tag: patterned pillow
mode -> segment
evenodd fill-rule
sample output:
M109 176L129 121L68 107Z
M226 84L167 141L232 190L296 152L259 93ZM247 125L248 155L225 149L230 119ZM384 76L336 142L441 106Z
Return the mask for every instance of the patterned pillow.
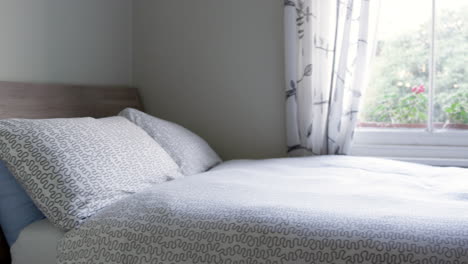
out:
M182 176L176 164L164 150L141 129L122 117L112 117L103 119L85 118L32 120L13 119L0 121L0 158L6 162L11 172L22 185L34 202L52 223L65 230L73 228L105 206L124 197L156 184Z
M210 147L206 141L187 129L177 124L151 116L135 109L127 108L118 114L125 117L145 130L157 143L161 145L180 167L184 175L191 175L203 172L218 164L221 160L214 150Z

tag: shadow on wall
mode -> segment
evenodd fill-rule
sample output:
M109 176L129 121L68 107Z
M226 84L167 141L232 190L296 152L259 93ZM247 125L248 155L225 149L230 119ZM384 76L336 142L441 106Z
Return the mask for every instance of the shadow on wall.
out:
M131 33L131 1L123 0L103 0L99 1L91 0L70 1L58 0L0 0L0 34L2 38L0 45L0 80L7 81L23 81L91 84L131 84L131 44L132 40Z
M285 155L284 95L283 36L282 2L269 0L247 1L215 0L193 1L189 0L171 1L160 1L143 0L134 2L134 82L140 88L146 108L151 114L179 123L204 137L224 159L243 158L261 158L280 157Z

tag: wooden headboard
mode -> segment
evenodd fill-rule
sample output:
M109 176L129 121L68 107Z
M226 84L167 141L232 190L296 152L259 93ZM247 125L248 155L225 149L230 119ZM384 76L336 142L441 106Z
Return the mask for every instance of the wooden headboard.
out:
M20 83L10 82L0 82L0 119L11 118L48 118L71 117L83 117L87 116L96 117L102 117L115 115L121 110L126 107L142 108L137 89L128 87L116 86L92 86L49 84Z
M118 112L127 107L131 107L143 110L140 98L136 88L120 86L94 86L51 84L24 83L10 82L0 82L0 119L13 118L24 118L35 119L44 118L96 117L103 117L116 115ZM0 229L0 263L11 263L10 257L9 248Z

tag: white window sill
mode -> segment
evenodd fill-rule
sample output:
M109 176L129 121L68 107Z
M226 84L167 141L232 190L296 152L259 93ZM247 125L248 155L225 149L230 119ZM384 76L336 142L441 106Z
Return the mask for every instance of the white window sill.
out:
M356 156L363 156L382 157L400 160L440 166L449 166L468 167L468 131L458 130L437 131L432 133L423 130L413 129L367 129L362 128L357 130L353 147L350 154Z

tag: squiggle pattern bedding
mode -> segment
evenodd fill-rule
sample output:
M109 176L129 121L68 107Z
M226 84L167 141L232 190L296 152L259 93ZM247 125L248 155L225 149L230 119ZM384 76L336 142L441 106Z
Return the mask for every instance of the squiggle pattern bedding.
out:
M78 228L67 233L60 243L58 263L344 263L450 263L455 264L468 263L468 169L436 168L393 161L365 158L339 157L335 156L254 161L235 161L224 163L209 172L162 184L143 193L133 195L111 205L99 212Z

